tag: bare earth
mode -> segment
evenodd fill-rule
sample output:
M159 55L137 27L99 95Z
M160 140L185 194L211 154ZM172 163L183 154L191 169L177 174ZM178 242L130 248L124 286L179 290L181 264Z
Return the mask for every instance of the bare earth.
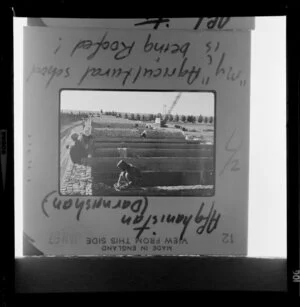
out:
M61 127L60 186L60 191L62 195L101 196L122 196L185 196L211 196L214 189L214 185L187 185L155 186L144 187L117 192L112 186L94 180L92 167L88 165L74 166L69 157L69 150L65 147L73 141L69 138L73 132L79 133L83 132L81 122L75 122ZM92 126L95 124L94 128L90 128L94 136L100 138L124 138L122 139L138 138L140 134L145 128L145 126L150 124L154 128L146 130L151 137L156 138L168 139L173 138L186 140L187 144L190 141L196 141L201 144L214 144L214 124L208 124L172 122L167 123L167 127L162 128L158 127L154 127L154 123L136 121L110 116L103 116L100 118L95 118ZM176 124L187 129L187 131L183 131L175 127ZM122 128L118 127L122 124Z

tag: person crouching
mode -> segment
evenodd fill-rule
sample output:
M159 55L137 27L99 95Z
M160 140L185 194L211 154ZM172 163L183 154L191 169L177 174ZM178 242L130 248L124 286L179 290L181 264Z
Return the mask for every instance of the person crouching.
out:
M142 177L141 173L139 169L133 165L129 163L127 163L123 160L120 160L117 165L117 166L121 171L118 181L115 185L115 188L118 189L122 190L134 187L139 187L141 183L141 179Z
M147 133L145 129L141 134L140 137L142 138L146 138L147 137Z

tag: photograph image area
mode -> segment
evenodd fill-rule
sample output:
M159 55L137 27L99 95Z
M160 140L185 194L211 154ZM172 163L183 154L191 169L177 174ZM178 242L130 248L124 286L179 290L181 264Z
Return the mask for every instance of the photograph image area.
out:
M63 90L60 94L60 140L59 190L61 195L86 196L199 196L214 196L215 180L215 95L211 92L138 91L74 90Z

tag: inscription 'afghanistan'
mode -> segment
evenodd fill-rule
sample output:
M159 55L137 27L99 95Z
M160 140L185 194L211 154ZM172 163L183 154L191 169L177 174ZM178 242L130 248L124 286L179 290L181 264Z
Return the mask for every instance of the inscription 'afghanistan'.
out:
M121 218L121 223L125 225L132 226L133 230L137 232L136 239L139 239L146 230L150 231L154 225L161 224L166 224L181 225L182 227L179 240L183 240L185 234L188 227L192 223L196 224L196 234L201 235L204 233L210 234L216 229L220 220L221 216L214 207L214 201L209 205L202 202L196 214L171 213L159 214L161 215L152 214L146 215L148 207L149 206L147 197L143 197L134 201L118 199L114 204L112 200L101 198L89 198L85 199L75 198L60 199L57 195L57 191L52 191L45 196L41 204L41 208L44 215L49 218L49 209L53 209L61 212L73 209L77 209L76 220L79 221L84 209L86 211L103 209L112 210L125 211Z

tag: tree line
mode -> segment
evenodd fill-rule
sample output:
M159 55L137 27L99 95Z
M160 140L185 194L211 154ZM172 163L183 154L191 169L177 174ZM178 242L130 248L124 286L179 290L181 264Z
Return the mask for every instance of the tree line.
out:
M64 119L73 120L71 121L76 121L88 118L91 114L92 115L94 114L91 112L77 112L77 113L70 111L65 111L60 113L60 116L62 120Z
M168 121L179 122L179 121L183 122L194 123L198 122L199 123L208 123L212 124L214 121L214 117L212 116L205 116L201 115L201 114L197 116L191 115L181 115L175 114L177 115L168 114L164 116L160 113L156 114L150 114L128 113L120 113L113 111L108 111L104 112L99 112L102 114L109 115L121 118L129 119L129 120L150 121L154 121L157 117L161 119L165 118Z

